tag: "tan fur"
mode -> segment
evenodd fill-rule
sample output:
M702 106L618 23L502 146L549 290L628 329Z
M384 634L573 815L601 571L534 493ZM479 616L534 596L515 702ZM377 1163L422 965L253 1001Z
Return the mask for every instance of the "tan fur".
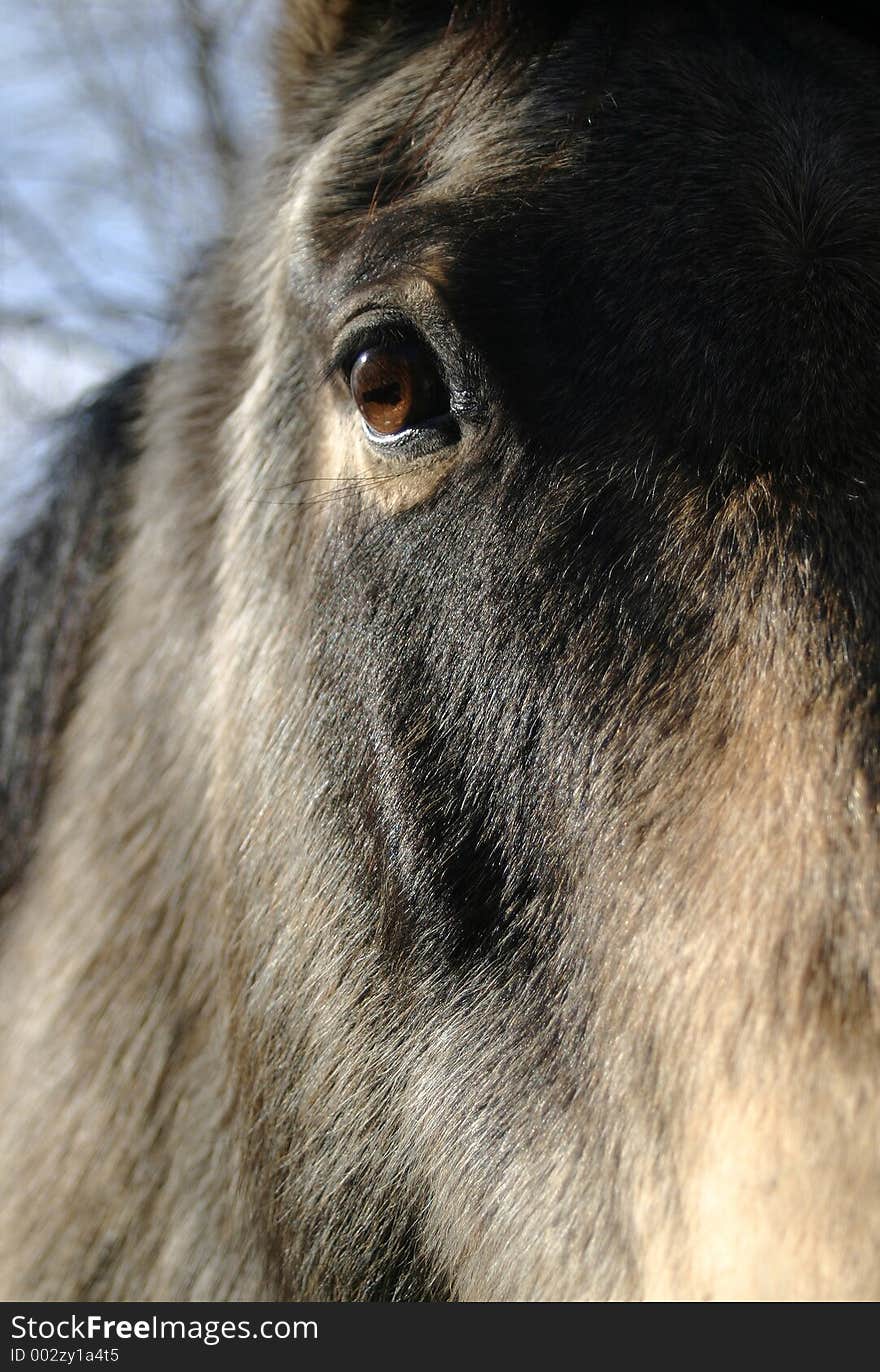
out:
M3 919L4 1100L17 1102L2 1124L4 1243L1 1288L11 1296L62 1300L70 1295L74 1268L101 1299L122 1298L139 1288L152 1299L257 1293L258 1285L235 1215L234 1150L225 1121L228 1106L210 1082L225 1079L222 1010L213 997L216 953L197 929L218 906L216 881L206 860L206 729L211 733L210 681L189 674L211 620L213 568L205 555L205 535L216 516L216 480L209 435L216 418L208 395L203 413L174 399L181 375L170 358L155 412L144 420L152 434L165 434L154 461L136 469L132 540L107 598L109 626L95 655L102 668L64 741L38 859ZM214 322L203 356L221 392L235 374L233 354ZM138 1085L115 1149L107 1148L123 1082ZM155 1206L157 1168L163 1179L159 1228L145 1227L144 1214ZM134 1231L144 1236L121 1260L116 1250ZM144 1135L154 1142L153 1161L145 1168ZM57 1199L48 1213L41 1202L51 1184ZM165 1083L179 1083L165 1105ZM184 472L178 459L182 449L191 455ZM20 1159L35 1159L21 1173Z

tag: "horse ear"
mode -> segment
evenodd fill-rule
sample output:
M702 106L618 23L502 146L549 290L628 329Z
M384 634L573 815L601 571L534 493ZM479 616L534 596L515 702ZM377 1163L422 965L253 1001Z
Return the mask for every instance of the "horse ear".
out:
M457 7L452 0L435 0L431 3L401 4L399 0L281 0L280 17L276 32L274 55L276 90L282 111L297 110L310 101L312 84L342 48L352 48L370 35L385 30L389 39L400 32L414 29L442 31Z
M281 73L287 67L292 75L307 71L309 67L332 54L343 40L348 24L359 7L358 0L283 0L276 42L277 62Z

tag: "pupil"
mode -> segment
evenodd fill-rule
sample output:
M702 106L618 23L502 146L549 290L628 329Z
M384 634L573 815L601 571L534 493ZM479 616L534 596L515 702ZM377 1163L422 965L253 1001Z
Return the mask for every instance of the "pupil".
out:
M401 388L399 382L390 382L384 385L375 387L367 392L365 399L367 403L383 406L396 406L400 404L402 397Z
M399 434L409 426L433 415L437 411L432 382L432 372L421 353L413 347L401 347L366 349L355 361L349 377L351 394L366 423L378 434L389 436Z

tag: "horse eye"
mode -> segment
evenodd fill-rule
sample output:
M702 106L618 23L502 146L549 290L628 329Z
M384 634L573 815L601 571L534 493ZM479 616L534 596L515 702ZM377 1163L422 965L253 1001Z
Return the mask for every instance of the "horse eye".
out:
M349 383L352 396L369 429L376 435L386 437L394 436L448 413L449 401L435 363L425 350L411 344L396 344L369 348L359 354L351 368Z

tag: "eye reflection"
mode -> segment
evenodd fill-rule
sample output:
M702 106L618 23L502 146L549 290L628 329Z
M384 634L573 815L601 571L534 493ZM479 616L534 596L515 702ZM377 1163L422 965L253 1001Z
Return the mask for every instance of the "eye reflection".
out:
M434 361L426 351L412 344L371 347L358 354L348 378L352 397L369 429L381 436L397 435L442 415L448 411L448 400Z

